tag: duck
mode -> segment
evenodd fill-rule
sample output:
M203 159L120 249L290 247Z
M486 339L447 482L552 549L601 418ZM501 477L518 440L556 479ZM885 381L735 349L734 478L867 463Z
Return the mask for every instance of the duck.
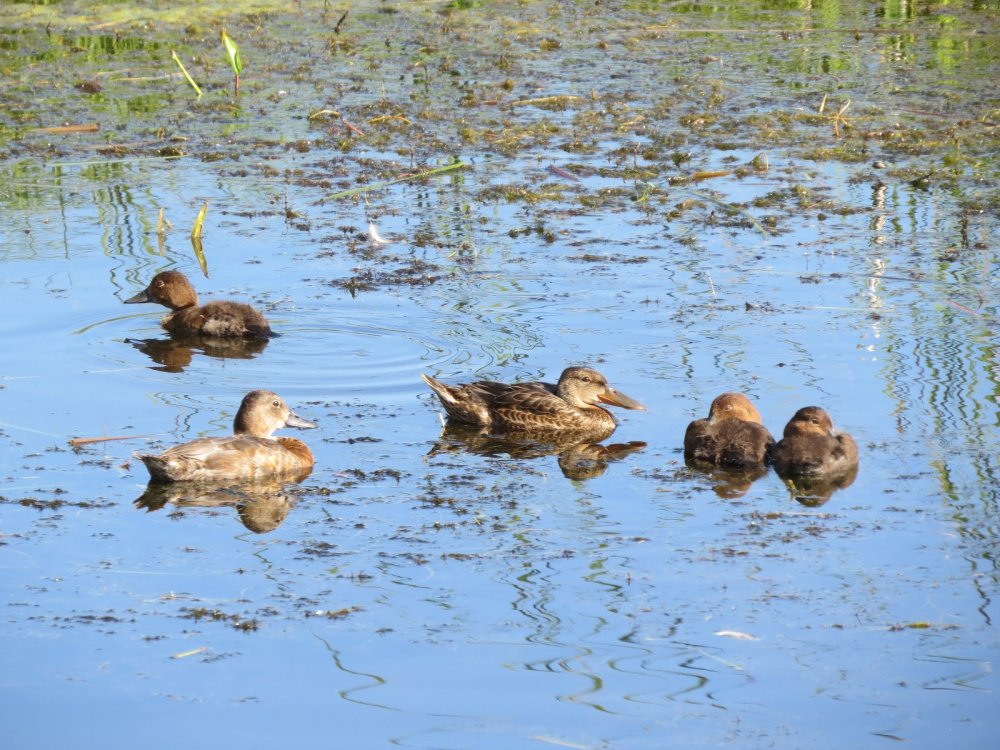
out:
M232 301L213 301L201 306L193 286L182 272L175 270L159 272L153 277L146 289L126 300L125 304L145 303L149 302L163 305L172 311L161 319L161 326L173 335L194 335L223 338L266 339L274 335L268 322L260 312L248 304Z
M762 466L766 463L768 454L775 441L771 434L763 424L759 412L746 395L738 392L726 392L716 397L711 403L708 418L691 421L686 430L684 440L684 455L687 462L699 462L721 467L740 468Z
M206 437L173 447L158 455L137 452L132 454L144 463L151 476L151 483L194 482L215 482L225 480L253 480L284 475L301 475L315 464L311 451L301 440L285 437L273 438L271 433L282 427L315 428L317 423L301 418L291 410L281 397L269 390L253 390L244 397L234 420L233 435L225 437Z
M486 431L496 433L576 433L589 435L592 440L599 441L611 435L617 426L615 418L599 404L619 406L626 409L646 410L644 405L610 386L605 376L590 367L567 367L562 373L557 383L535 382L508 384L492 381L477 381L467 384L447 385L426 374L421 374L422 379L436 394L451 420L477 426Z
M792 477L821 478L833 478L855 473L859 462L857 446L853 437L846 433L834 430L833 423L829 413L817 406L807 406L798 410L784 428L783 438L774 445L770 453L770 460L778 474L784 479Z

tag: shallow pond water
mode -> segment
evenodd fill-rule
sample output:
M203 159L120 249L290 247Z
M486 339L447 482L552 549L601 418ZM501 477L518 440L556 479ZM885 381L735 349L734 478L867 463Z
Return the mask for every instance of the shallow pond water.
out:
M481 748L841 747L845 746L992 747L998 732L998 377L998 4L413 2L263 5L238 16L217 5L6 5L0 21L0 54L7 83L0 118L0 321L5 346L0 374L0 623L6 748L101 742L106 747L331 742L349 747ZM623 412L611 443L645 442L617 452L558 455L539 446L498 445L441 429L440 408L419 378L554 379L568 363L594 365L649 412ZM775 435L799 406L821 404L860 444L861 470L849 487L806 498L769 472L755 479L712 476L684 466L683 429L726 389L749 393ZM131 454L228 431L243 393L271 388L320 428L303 433L318 462L302 483L145 495L147 474ZM254 301L281 335L259 348L235 351L173 343L159 327L161 307L121 305L167 266L184 270L204 297ZM225 26L246 61L238 100L218 36ZM209 203L199 255L188 236L203 203ZM173 50L204 91L200 100L178 71ZM129 437L70 446L70 438ZM160 208L171 227L157 235Z

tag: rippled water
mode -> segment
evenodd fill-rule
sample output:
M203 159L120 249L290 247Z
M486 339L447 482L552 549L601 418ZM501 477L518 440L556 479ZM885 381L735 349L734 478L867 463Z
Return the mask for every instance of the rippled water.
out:
M679 3L537 4L358 4L338 31L319 3L225 21L247 58L240 104L233 104L214 15L184 23L137 8L108 28L70 3L46 36L44 8L10 6L0 29L10 80L0 165L0 317L5 347L0 375L0 585L5 746L277 744L330 741L346 747L497 748L546 746L591 748L875 746L900 739L915 747L992 747L1000 727L996 717L998 484L997 245L997 6L984 3L941 4L909 14L888 3L744 4L742 9ZM551 451L494 450L441 432L440 408L418 378L554 379L567 363L591 363L650 411L623 413L613 442L644 441L645 448L567 468ZM798 406L822 404L862 448L858 478L828 499L801 501L772 473L739 481L684 467L682 432L723 390L745 390L776 435ZM147 475L130 453L227 432L243 393L271 387L320 428L303 434L318 462L303 483L222 498L183 493L137 509ZM203 297L253 300L281 334L258 351L231 353L172 346L158 324L162 308L121 305L166 266L187 272ZM470 167L341 200L329 194L447 163L459 155ZM199 104L181 80L152 80L170 69L169 48L178 46L207 91ZM204 200L206 278L186 235ZM26 128L100 121L98 134L47 135ZM333 120L307 118L321 108L334 109L365 136ZM173 226L160 246L155 228L160 207ZM104 83L97 95L71 87L92 75ZM833 116L849 98L844 134L835 136ZM130 436L71 448L70 437ZM764 152L769 168L736 172ZM544 96L579 96L552 109ZM369 222L390 244L369 243Z

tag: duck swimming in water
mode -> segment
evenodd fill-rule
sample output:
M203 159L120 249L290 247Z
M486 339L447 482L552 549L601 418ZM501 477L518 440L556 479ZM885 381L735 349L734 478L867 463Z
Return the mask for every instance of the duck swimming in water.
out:
M507 384L491 381L481 381L453 386L446 385L423 373L421 378L437 395L450 418L458 422L476 425L489 432L558 433L574 432L588 435L593 440L603 440L615 430L616 423L612 415L599 404L613 405L628 409L645 410L645 406L610 386L605 376L593 369L585 367L570 367L563 371L557 384L538 382Z
M760 413L743 393L727 392L716 397L711 404L708 418L692 421L687 428L684 440L684 454L686 460L711 464L722 467L739 468L764 465L768 452L775 442L768 430L762 425Z
M820 407L810 406L799 409L785 427L783 437L771 450L770 458L776 471L782 478L797 477L819 477L826 478L846 475L856 470L858 463L858 448L853 438L848 434L835 431L830 415Z
M146 289L126 300L125 304L152 302L167 306L172 311L161 319L161 326L172 334L227 338L250 338L265 339L273 335L270 326L262 314L248 304L231 301L213 301L199 307L197 294L186 276L179 271L171 270L156 274Z
M153 484L183 481L213 482L223 480L251 480L280 475L299 474L315 465L312 453L302 441L288 437L271 438L272 433L282 427L314 428L317 424L297 416L276 393L256 389L245 396L234 420L234 434L226 437L202 438L171 448L159 455L134 453L148 468Z

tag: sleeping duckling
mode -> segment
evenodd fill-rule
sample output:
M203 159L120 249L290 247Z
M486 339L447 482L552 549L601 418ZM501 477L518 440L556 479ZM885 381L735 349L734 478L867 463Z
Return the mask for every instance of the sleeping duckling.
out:
M768 451L775 443L769 431L761 424L761 414L743 393L728 392L720 395L712 401L708 418L692 421L687 428L684 440L685 460L712 464L717 466L738 468L764 465Z
M847 474L855 470L858 464L858 448L853 438L848 434L835 431L830 415L822 408L811 406L799 409L785 427L783 438L772 448L770 457L776 471L782 478L797 477L834 477Z

